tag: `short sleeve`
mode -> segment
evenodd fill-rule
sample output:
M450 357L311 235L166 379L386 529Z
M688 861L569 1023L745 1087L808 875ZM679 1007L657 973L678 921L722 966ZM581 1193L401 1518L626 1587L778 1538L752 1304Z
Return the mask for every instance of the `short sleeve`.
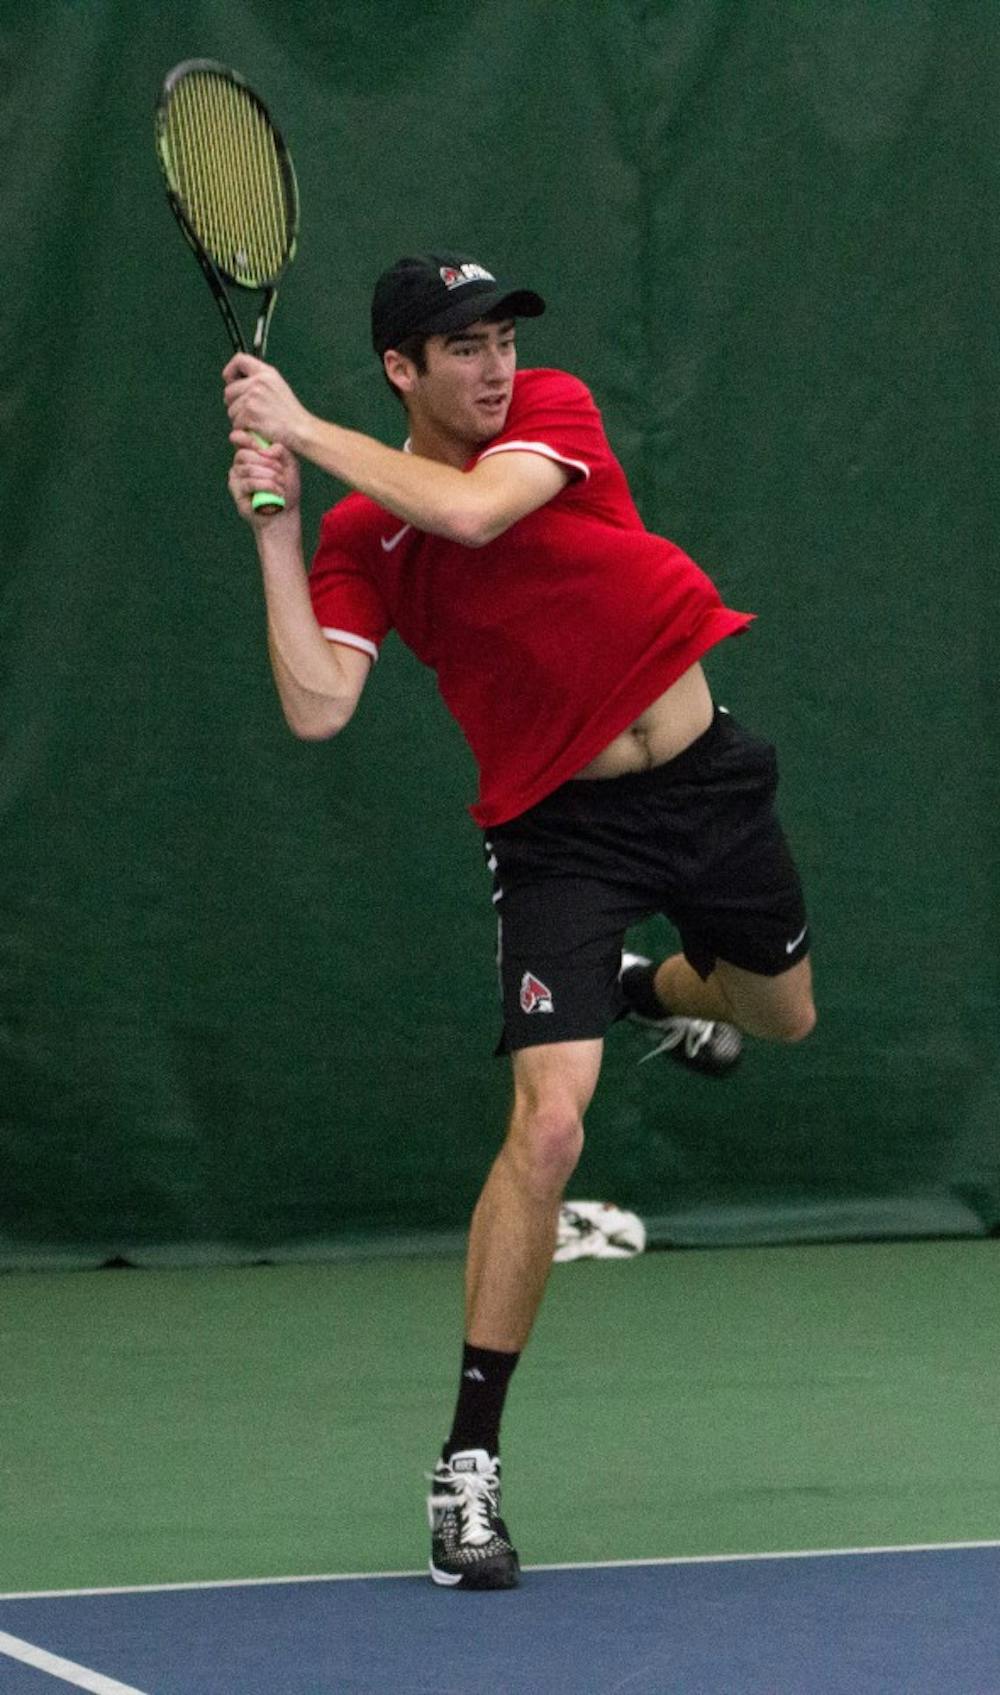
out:
M324 635L329 640L357 648L377 661L380 645L393 625L379 586L363 563L363 553L350 523L336 506L324 516L309 576L310 593L314 614Z
M522 372L504 429L478 456L478 461L505 451L527 451L540 453L568 467L578 479L588 480L595 469L607 464L610 452L599 411L588 389L580 380L566 373L547 370L532 370Z

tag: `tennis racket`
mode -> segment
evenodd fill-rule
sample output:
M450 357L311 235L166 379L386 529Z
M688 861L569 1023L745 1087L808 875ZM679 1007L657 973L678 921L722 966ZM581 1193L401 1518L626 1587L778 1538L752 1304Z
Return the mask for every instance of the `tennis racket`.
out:
M199 59L180 63L167 75L155 109L156 148L171 208L200 265L220 309L234 350L264 356L279 283L296 251L299 207L296 179L289 153L265 106L241 75L211 60ZM261 297L249 347L242 331L226 286ZM259 491L252 496L253 510L266 512L285 506L281 495ZM270 445L258 436L260 446Z

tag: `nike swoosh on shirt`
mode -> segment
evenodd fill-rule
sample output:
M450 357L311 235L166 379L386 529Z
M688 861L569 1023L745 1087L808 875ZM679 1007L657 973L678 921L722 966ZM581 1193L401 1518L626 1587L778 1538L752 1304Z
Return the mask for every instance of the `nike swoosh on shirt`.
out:
M407 533L411 530L412 526L407 523L397 532L389 538L381 538L381 544L383 551L388 553L395 549Z

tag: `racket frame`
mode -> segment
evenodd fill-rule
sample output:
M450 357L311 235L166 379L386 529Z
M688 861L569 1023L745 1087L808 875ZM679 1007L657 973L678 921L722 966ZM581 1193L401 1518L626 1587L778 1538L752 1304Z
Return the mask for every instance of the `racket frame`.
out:
M297 250L300 200L294 168L283 138L263 101L245 78L231 68L211 59L200 58L182 61L169 72L158 95L155 110L156 153L171 210L208 283L220 311L234 352L252 352L255 357L264 357L279 284ZM283 261L274 273L251 284L236 277L208 252L188 217L183 198L175 182L167 139L168 109L176 87L188 74L206 73L228 81L246 93L263 116L275 143L277 160L290 212L288 220L289 240ZM248 346L227 291L227 285L261 297L251 344ZM253 498L254 509L284 507L283 497L256 493ZM263 446L268 445L260 436L257 440Z

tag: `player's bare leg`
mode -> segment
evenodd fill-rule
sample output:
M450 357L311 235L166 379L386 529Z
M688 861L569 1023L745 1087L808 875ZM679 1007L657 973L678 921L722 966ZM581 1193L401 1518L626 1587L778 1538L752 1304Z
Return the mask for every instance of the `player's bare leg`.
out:
M813 998L811 961L808 956L777 976L766 976L741 969L720 960L713 973L731 1009L734 1023L748 1034L772 1041L795 1044L806 1038L815 1027L817 1015Z
M816 1021L810 961L807 957L777 976L765 976L719 961L707 980L701 979L683 955L678 954L665 959L657 969L653 982L658 997L670 1012L701 1019L729 1021L745 1033L765 1039L795 1043L811 1033Z
M681 953L666 958L656 970L653 983L658 998L666 1011L677 1015L713 1021L736 1022L716 971L706 980L701 978Z
M583 1143L583 1117L593 1095L601 1065L603 1042L595 1040L560 1043L520 1050L513 1055L514 1103L506 1140L495 1161L475 1209L471 1225L466 1272L466 1334L468 1342L493 1349L519 1350L526 1342L541 1300L554 1252L559 1206L566 1183L578 1161Z
M480 1589L510 1588L518 1582L519 1561L500 1511L499 1425L507 1386L540 1305L553 1257L559 1207L564 1187L578 1160L583 1142L583 1119L599 1075L603 1046L599 1039L548 1045L517 1051L513 1057L514 1103L506 1139L493 1165L472 1218L467 1265L467 1325L460 1388L452 1430L435 1470L428 1506L432 1533L431 1575L439 1585Z

